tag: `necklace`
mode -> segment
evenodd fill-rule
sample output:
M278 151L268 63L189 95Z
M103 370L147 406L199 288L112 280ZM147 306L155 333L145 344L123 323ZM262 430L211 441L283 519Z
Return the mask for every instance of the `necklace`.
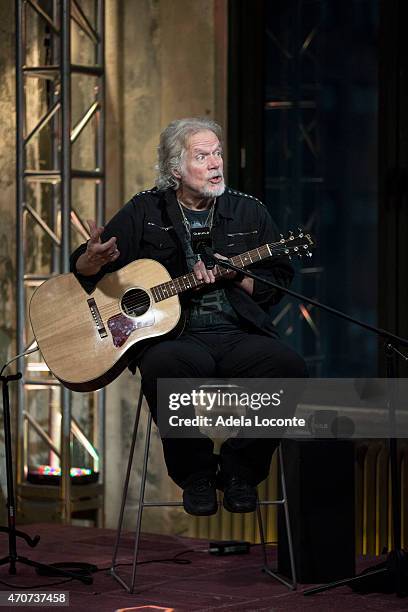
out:
M177 200L181 212L183 223L188 235L191 236L191 224L185 214L183 209L184 207L183 203L178 199ZM216 200L214 199L210 209L207 217L205 221L204 226L209 228L210 232L211 231L213 224L215 205Z

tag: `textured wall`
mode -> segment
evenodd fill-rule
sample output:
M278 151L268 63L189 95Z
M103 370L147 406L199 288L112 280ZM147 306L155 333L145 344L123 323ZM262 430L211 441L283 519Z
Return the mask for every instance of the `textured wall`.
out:
M106 0L106 20L107 112L106 116L107 192L107 219L133 194L152 186L154 181L156 150L161 129L171 120L179 117L197 115L214 117L222 121L218 82L225 66L218 66L214 19L215 6L219 15L226 7L226 0L122 0ZM15 159L14 0L3 0L0 4L0 272L0 361L14 353L15 317ZM108 526L115 526L140 381L127 372L107 388L106 439L106 521ZM176 499L180 491L169 482L163 462L160 441L155 432L152 445L152 462L148 480L153 495ZM147 511L145 529L188 533L190 523L185 514L175 509ZM126 514L129 528L134 526L140 459L137 459L131 486L130 505ZM74 203L85 217L94 202L85 185L74 190ZM79 117L89 95L86 84L79 81L73 106L74 119ZM76 165L86 166L92 153L88 143L81 146L74 145L73 155ZM42 53L43 49L34 29L30 41L32 53ZM77 54L76 61L83 61L83 48L77 45L78 32L73 36L73 52ZM39 242L34 241L31 258L41 257Z
M15 265L15 149L15 104L14 30L14 3L10 1L0 2L0 151L0 362L4 363L6 359L12 352L12 344L15 337L15 312L14 303Z
M122 3L123 35L122 61L124 93L123 104L124 197L128 199L133 193L153 185L155 173L156 149L160 132L171 120L185 116L202 115L214 115L214 47L213 0L201 0L197 3L186 0L128 0Z
M179 0L173 1L165 0L160 3L160 14L161 34L160 57L162 75L161 92L161 126L165 126L171 120L185 116L214 116L215 80L214 1L208 1L192 2L188 0Z
M15 327L15 299L14 295L15 279L15 144L15 125L14 112L15 108L14 61L14 3L10 0L0 2L0 177L0 363L2 364L14 353ZM0 493L0 521L3 525L5 521L5 505L3 499L5 484L5 478L4 469L1 469L1 478L0 482L3 493ZM1 418L0 442L0 463L4 467L4 453L2 423ZM11 400L15 400L13 392Z

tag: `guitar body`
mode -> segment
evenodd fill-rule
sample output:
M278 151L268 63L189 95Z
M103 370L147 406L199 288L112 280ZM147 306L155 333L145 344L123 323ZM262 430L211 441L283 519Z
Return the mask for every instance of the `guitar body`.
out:
M158 337L168 333L175 328L180 319L181 309L178 294L161 301L156 301L152 292L152 287L171 281L171 277L163 265L153 260L143 259L131 263L116 272L105 275L91 294L87 294L73 274L64 274L46 281L34 293L30 304L29 315L33 331L40 350L49 369L66 387L78 391L90 391L98 389L112 381L126 366L129 360L126 354L130 348L141 341Z

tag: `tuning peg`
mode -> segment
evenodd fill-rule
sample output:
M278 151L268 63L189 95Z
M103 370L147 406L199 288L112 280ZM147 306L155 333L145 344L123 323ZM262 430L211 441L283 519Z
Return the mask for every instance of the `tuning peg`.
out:
M280 233L280 238L281 238L280 242L283 243L285 242L284 237L282 233Z
M284 252L284 253L288 255L290 253L289 249L285 249Z
M299 233L298 235L300 238L303 237L304 233L303 234L303 229L300 227L298 227L298 231Z
M309 257L312 257L312 254L309 250L306 255Z
M296 252L299 250L297 246L295 246L294 249L295 253Z
M294 231L289 231L289 240L293 240L294 239L293 232Z
M304 247L303 248L306 250L308 250L308 245L306 244L302 246Z

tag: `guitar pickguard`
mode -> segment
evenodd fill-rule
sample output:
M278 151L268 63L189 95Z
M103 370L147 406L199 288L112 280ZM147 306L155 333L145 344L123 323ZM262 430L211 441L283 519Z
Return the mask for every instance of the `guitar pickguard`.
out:
M135 319L128 317L121 313L114 316L107 320L107 324L112 336L114 346L117 348L121 347L129 337L132 332L138 329L154 325L155 320L154 315L151 311L145 316Z

